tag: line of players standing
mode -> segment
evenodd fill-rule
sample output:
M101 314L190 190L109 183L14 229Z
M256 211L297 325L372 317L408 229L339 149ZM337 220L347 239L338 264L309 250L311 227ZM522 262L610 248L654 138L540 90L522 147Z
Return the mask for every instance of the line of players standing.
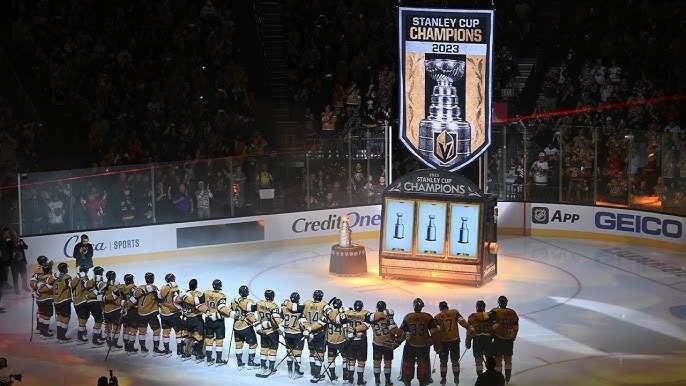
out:
M232 333L238 369L243 370L246 366L243 360L246 344L248 353L247 368L263 370L257 376L268 377L276 371L277 350L281 344L286 348L288 373L291 378L302 378L301 358L306 341L308 345L311 382L316 383L328 376L332 381L338 378L334 362L339 354L343 358L342 379L350 383L365 384L364 373L368 350L367 333L371 330L375 385L380 385L383 370L386 385L392 385L391 370L394 350L404 341L401 381L407 386L414 377L415 365L418 379L423 386L431 383L430 348L432 344L440 359L441 385L446 384L448 358L451 362L455 385L459 383L460 339L458 324L467 330L465 348L472 346L478 375L483 373L483 356L496 355L497 370L501 371L505 359L505 377L508 382L511 374L513 343L518 331L518 319L515 311L507 307L507 299L502 295L498 300L499 306L487 313L484 301L477 301L476 310L466 321L457 310L450 309L446 302L439 303L440 313L435 316L421 311L425 304L419 297L413 301L414 312L407 314L398 328L393 314L384 301L378 301L374 312L365 311L362 300L357 300L346 310L341 299L335 297L325 303L323 290L314 291L312 300L301 301L299 293L294 292L280 305L274 304L275 294L271 289L264 292L264 300L255 301L249 298L248 286L240 286L237 297L228 300L222 292L222 281L217 279L213 281L211 290L199 291L197 280L192 278L186 290L179 289L174 274L166 274L164 286L156 287L154 273L145 273L145 284L136 285L133 274L124 274L124 283L118 283L116 272L94 267L91 279L88 266L80 266L77 275L71 278L67 263L57 264L57 272L52 273L53 265L45 256L38 256L38 264L30 281L38 306L37 330L46 340L54 337L49 328L54 308L58 343L68 343L73 340L66 335L70 320L72 303L78 319L77 344L88 344L86 325L91 316L94 320L90 343L94 346L105 346L112 350L124 349L127 354L149 354L146 342L148 327L153 330L153 355L170 356L171 329L175 331L176 355L184 360L195 358L198 363L220 366L228 362L223 357L226 317L234 320ZM260 363L256 362L258 335L260 339ZM119 343L119 334L123 335L123 348Z

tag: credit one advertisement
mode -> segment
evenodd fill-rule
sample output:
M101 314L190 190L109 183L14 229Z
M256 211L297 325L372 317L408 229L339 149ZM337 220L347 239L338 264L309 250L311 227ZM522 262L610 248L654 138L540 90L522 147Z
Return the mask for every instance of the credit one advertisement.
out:
M686 226L686 222L684 218L656 213L624 209L584 206L538 204L529 204L530 226L534 235L536 230L553 230L579 232L598 234L596 233L622 237L632 237L678 244L684 244L684 230Z
M474 161L484 152L491 142L491 90L494 12L488 10L432 9L399 7L399 23L400 115L399 136L402 142L414 155L431 168L455 171Z

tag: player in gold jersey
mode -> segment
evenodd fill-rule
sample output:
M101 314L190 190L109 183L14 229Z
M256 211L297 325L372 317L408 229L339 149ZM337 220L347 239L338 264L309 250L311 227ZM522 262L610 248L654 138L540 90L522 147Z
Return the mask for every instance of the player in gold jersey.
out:
M104 269L99 266L93 267L93 278L85 282L84 285L88 291L86 295L86 303L88 307L88 311L93 318L94 319L93 332L91 341L94 347L98 347L103 346L106 342L102 336L102 325L104 321L104 317L102 305L103 297L103 292L107 284L104 280Z
M72 280L71 284L73 305L78 319L78 323L77 344L83 344L88 343L86 326L90 313L87 302L87 297L90 292L87 286L88 281L90 280L88 276L89 267L85 266L79 266L77 274Z
M405 385L409 386L414 376L415 362L417 366L417 377L421 386L426 386L431 382L430 357L430 348L432 344L432 340L438 340L439 334L438 326L433 316L422 311L425 302L420 298L416 298L413 302L413 306L414 312L407 314L404 318L400 328L404 331L404 338L406 342L403 350L402 367L402 380Z
M476 301L476 312L469 315L468 320L470 327L465 344L466 349L472 348L476 368L477 376L483 372L484 357L490 357L493 355L492 350L492 339L491 324L488 313L486 311L486 303L482 300Z
M434 317L440 330L442 339L440 344L434 346L439 355L440 361L440 373L441 377L440 384L445 386L446 382L448 358L450 358L455 385L459 384L460 366L460 337L458 324L469 331L469 324L463 317L458 310L449 308L446 301L440 301L439 306L440 312Z
M174 329L176 341L176 346L177 356L181 356L183 351L183 343L186 337L185 332L182 327L181 312L181 305L177 304L174 300L178 295L180 290L175 281L176 279L175 274L169 273L165 277L165 284L161 287L159 291L161 299L159 306L162 331L162 337L164 348L164 352L165 356L169 357L173 354L170 348L170 333L172 328Z
M249 290L247 286L243 285L238 288L239 296L231 300L231 310L230 317L234 319L233 331L236 348L235 353L239 370L245 369L245 365L243 361L243 347L246 342L248 345L248 369L255 369L261 366L254 361L256 352L257 342L254 326L257 320L255 314L256 306L253 300L248 298Z
M347 347L348 349L347 329L348 325L347 320L343 306L342 300L334 297L331 301L331 308L326 312L327 324L326 343L327 341L327 366L332 382L338 378L335 371L335 360L339 352L342 358L343 378L345 382L348 378Z
M37 264L34 268L32 276L29 279L29 284L30 288L34 291L33 297L35 298L37 294L37 290L36 285L37 285L38 277L43 274L43 265L49 265L52 267L54 263L51 259L49 262L47 257L43 255L37 256ZM40 333L39 326L40 328L40 319L37 311L36 316L36 332Z
M378 301L376 305L376 312L368 314L368 321L371 325L373 336L372 346L373 352L373 363L375 382L377 386L381 385L381 362L384 361L384 371L385 385L389 386L392 385L391 374L392 361L394 357L393 351L401 343L396 339L403 334L394 321L394 311L387 309L386 301Z
M312 377L311 382L316 383L325 377L321 372L322 362L325 350L326 332L326 326L327 322L325 316L327 310L328 304L322 301L324 294L322 290L315 290L313 294L313 300L306 301L302 307L302 311L306 321L307 329L302 333L308 337L308 347L310 355L310 368Z
M153 330L153 349L154 355L163 355L164 351L158 347L160 339L161 325L158 317L159 313L159 307L158 303L161 299L160 298L158 289L154 282L155 277L153 273L147 272L144 277L145 279L145 284L138 286L134 292L133 298L136 299L136 303L139 317L138 332L138 339L141 353L145 356L148 355L149 351L146 346L146 334L148 326Z
M137 286L135 283L135 278L131 273L124 275L124 284L120 286L119 291L123 301L122 307L123 319L124 335L123 339L125 352L129 355L137 354L138 350L134 347L137 335L139 320L137 306L137 301L134 295Z
M184 351L183 360L189 360L194 353L196 360L200 363L204 358L204 340L203 342L204 326L203 314L197 307L204 302L204 297L203 293L197 290L197 279L190 279L188 289L183 294L179 294L175 300L176 303L182 306L182 315L183 328L188 336L184 344Z
M122 308L123 298L119 291L120 285L116 279L116 273L113 271L107 271L105 276L107 281L103 293L103 306L105 326L105 335L108 346L113 350L120 350L123 348L118 342L122 319Z
M71 305L72 301L71 294L71 277L68 273L68 265L63 262L57 265L58 272L55 275L55 281L53 285L53 301L56 318L56 326L58 343L69 343L72 339L65 336L66 334L71 316Z
M357 374L357 385L363 385L367 383L364 380L364 371L366 362L368 355L368 348L366 331L370 328L368 321L370 312L365 309L362 300L356 300L353 305L353 309L346 311L348 327L348 336L349 340L347 357L348 361L348 382L353 383L355 371Z
M263 374L272 373L275 371L276 358L279 344L279 326L281 322L281 318L279 306L273 302L276 293L273 290L269 289L264 292L265 300L257 301L256 308L256 312L258 320L260 324L258 332L260 336L260 350L261 368Z
M517 313L512 308L507 308L508 300L505 296L498 297L498 307L492 309L489 315L491 322L491 328L493 332L493 349L495 354L496 364L496 370L502 371L502 363L504 358L505 366L505 380L509 383L511 377L513 348L519 329L518 322L519 321Z
M55 336L49 330L50 321L53 315L53 286L55 279L52 273L52 266L48 265L42 265L43 274L39 275L36 281L36 299L39 317L39 332L43 337L45 339L50 339Z
M303 331L306 331L305 320L302 313L302 306L299 304L300 296L298 292L292 292L289 298L282 303L281 310L282 324L284 332L284 337L286 348L288 352L287 362L289 377L296 379L301 377L305 374L300 370L302 352L304 345Z
M221 280L215 279L212 284L213 289L204 291L203 296L204 301L198 306L198 310L205 314L205 355L208 366L215 363L218 366L226 365L227 361L222 359L223 351L223 341L225 337L225 323L224 318L229 315L230 310L226 303L226 296L221 292L222 286ZM217 356L216 363L212 355L213 347Z

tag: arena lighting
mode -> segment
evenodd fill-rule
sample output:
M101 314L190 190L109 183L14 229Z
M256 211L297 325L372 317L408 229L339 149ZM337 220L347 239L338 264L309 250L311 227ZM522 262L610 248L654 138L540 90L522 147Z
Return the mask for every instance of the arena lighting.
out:
M686 94L680 94L676 95L659 97L642 100L631 101L616 103L600 105L588 107L572 109L528 115L524 116L509 117L501 120L504 123L516 122L522 120L534 120L540 118L544 118L569 115L618 108L639 105L659 103L682 100L686 99Z

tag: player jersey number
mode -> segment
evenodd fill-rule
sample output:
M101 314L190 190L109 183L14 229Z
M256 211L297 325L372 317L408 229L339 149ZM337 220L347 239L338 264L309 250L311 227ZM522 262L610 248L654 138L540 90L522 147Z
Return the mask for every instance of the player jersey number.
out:
M213 310L216 309L216 302L214 301L208 301L208 308Z
M453 320L451 319L444 319L442 325L444 331L447 332L452 332L453 330Z
M60 286L59 287L59 282L55 282L54 285L54 295L56 296L60 294L59 288Z
M342 330L341 326L334 326L333 324L329 324L328 327L328 334L331 335L337 334L338 335L342 335Z
M501 324L504 328L509 329L512 327L513 321L509 318L502 318Z
M319 320L319 313L320 312L316 311L313 313L310 311L308 311L308 321L309 319L310 323L313 323Z
M283 319L284 321L284 326L292 329L296 329L295 328L297 324L298 318L296 315L289 314L285 314Z
M390 331L388 327L388 323L378 323L373 325L374 332L376 336L386 336L390 334Z
M426 332L426 325L422 324L411 323L408 325L410 334L416 336L424 336Z

